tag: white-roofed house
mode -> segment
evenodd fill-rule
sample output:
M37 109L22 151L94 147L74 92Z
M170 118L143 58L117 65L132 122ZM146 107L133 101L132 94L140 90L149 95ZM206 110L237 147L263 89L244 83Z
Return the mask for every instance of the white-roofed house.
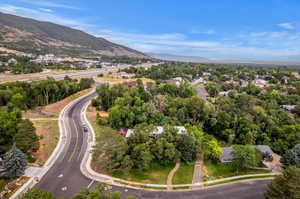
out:
M151 136L154 137L156 137L160 135L164 132L164 127L160 126L156 126L158 127L155 127L153 131L151 132ZM128 129L125 134L123 131L125 130L123 128L120 134L121 135L127 138L131 136L134 132L134 130L132 129ZM178 130L177 134L180 135L182 135L186 133L186 128L183 126L174 126L175 129Z

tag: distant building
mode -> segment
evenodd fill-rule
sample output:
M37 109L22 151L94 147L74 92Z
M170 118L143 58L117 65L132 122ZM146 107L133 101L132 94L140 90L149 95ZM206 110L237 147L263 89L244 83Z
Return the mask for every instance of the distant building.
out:
M119 133L120 135L125 137L127 138L131 136L134 132L134 130L133 129L129 129L127 130L123 128L122 127L119 131ZM156 137L160 135L164 132L164 127L160 126L158 126L151 132L151 136L154 137ZM174 128L178 130L178 135L182 135L186 133L186 128L183 126L175 126Z
M288 82L290 78L286 76L283 76L281 79L281 83L286 84L288 84Z
M9 64L13 63L17 63L17 60L13 58L9 59L7 63Z
M135 74L133 73L119 72L117 73L113 73L112 75L117 77L126 78L131 78L135 77Z
M206 84L207 82L207 81L203 79L205 78L200 77L197 79L193 80L191 84L194 85L196 85L200 83Z
M268 84L268 81L261 79L257 79L255 80L254 81L255 85L261 88L268 86L269 82Z
M211 73L207 72L203 72L203 76L211 76Z
M209 96L209 95L204 86L198 86L196 87L197 95L197 96L201 98L206 100Z
M137 81L129 81L127 82L123 82L123 85L125 85L129 87L133 87L137 86Z
M231 90L227 91L222 91L217 94L220 96L228 96L231 91Z
M166 80L167 83L173 83L177 85L178 86L183 82L183 78L181 77L177 77L175 78L174 78L170 80Z
M233 148L232 146L230 147L222 147L222 154L219 159L222 163L229 163L233 161ZM275 154L269 146L265 145L255 145L256 149L258 149L262 154L266 154L267 153L271 155L274 155Z

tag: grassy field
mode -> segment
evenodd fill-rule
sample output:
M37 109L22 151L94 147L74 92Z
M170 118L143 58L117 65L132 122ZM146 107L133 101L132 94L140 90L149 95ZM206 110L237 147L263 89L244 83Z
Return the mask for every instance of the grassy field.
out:
M140 182L144 183L159 184L166 184L167 182L167 178L169 173L172 169L174 166L175 165L167 166L162 166L156 163L151 163L150 167L149 169L145 171L141 171L135 170L128 172L121 172L121 171L109 173L114 177L115 177L123 179L130 181Z
M272 171L261 169L249 169L242 171L237 172L234 167L230 164L213 163L208 161L207 161L205 162L204 163L204 167L205 166L203 170L204 174L208 175L210 179L211 178L214 179L218 179L235 176L241 175L254 174L258 174L269 173Z
M194 163L190 163L192 164L182 164L176 172L173 178L172 183L173 184L190 184L192 183L194 168Z
M39 165L43 165L50 156L54 150L57 144L59 137L59 132L58 121L56 120L35 120L37 121L33 121L34 125L35 126L37 135L41 136L42 138L40 141L40 147L38 151L34 154L35 159L36 157L36 161L35 163Z

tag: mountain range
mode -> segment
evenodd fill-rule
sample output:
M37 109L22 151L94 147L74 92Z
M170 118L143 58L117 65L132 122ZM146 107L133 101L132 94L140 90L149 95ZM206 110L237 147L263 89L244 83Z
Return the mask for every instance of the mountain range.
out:
M156 59L164 60L166 61L187 62L198 63L215 64L219 64L240 65L250 65L271 66L275 65L276 66L300 66L300 61L275 61L255 60L237 60L231 59L233 60L227 59L212 59L196 56L189 56L170 54L150 53L146 53L150 56Z
M113 43L103 38L93 36L82 31L49 22L44 22L8 14L0 13L0 46L24 52L40 54L45 53L52 53L58 55L85 56L97 56L101 55L114 56L125 56L139 58L148 58L148 56L142 53L124 46Z

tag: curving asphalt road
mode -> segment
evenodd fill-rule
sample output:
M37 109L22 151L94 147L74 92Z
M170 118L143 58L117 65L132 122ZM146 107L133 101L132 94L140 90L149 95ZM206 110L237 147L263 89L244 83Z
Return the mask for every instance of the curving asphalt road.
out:
M87 149L87 145L88 135L82 129L81 113L86 103L87 103L97 94L94 92L74 104L67 109L64 116L64 120L67 133L67 137L63 151L61 155L57 160L54 165L35 187L41 189L51 192L56 196L67 199L77 193L81 190L95 186L95 182L89 179L82 174L80 170L80 164ZM165 191L148 191L136 189L131 189L115 186L112 187L113 190L121 191L124 197L130 195L134 196L138 199L203 199L258 199L263 198L263 194L266 189L267 184L271 181L267 180L257 180L255 181L249 181L229 184L197 190L187 191L175 191L171 192Z

